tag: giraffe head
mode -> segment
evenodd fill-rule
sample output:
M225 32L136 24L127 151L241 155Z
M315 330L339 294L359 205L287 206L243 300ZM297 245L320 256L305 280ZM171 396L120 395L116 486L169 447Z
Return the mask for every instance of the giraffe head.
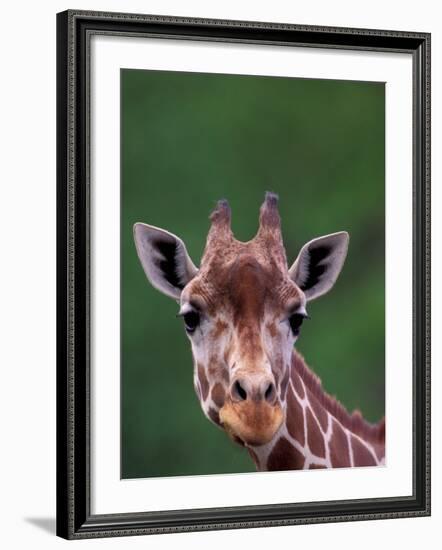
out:
M260 211L259 228L255 238L245 243L234 238L230 225L230 209L226 201L220 201L211 216L211 225L200 267L195 267L182 240L167 231L141 223L134 224L134 233L137 252L147 277L153 286L179 303L179 314L183 319L185 330L190 341L194 360L194 386L204 412L216 424L224 429L236 442L249 446L263 445L271 440L284 421L292 351L307 313L307 303L330 290L337 278L345 260L349 236L343 231L312 240L303 246L297 258L289 269L282 240L276 194L267 193Z

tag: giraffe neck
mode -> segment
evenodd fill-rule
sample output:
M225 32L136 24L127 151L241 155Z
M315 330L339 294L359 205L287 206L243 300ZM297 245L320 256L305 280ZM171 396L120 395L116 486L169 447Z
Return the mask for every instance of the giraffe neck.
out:
M358 411L350 415L341 404L325 393L318 378L310 371L299 354L294 350L290 367L290 380L287 387L286 398L286 420L270 443L260 447L248 447L249 452L255 463L258 470L285 470L342 467L373 466L384 464L385 450L385 428L383 419L378 425L372 425L365 421Z

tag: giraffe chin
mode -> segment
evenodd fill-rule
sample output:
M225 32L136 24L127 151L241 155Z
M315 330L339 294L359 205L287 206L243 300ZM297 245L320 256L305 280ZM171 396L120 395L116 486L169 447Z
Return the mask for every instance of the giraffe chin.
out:
M281 406L278 404L273 406L266 403L245 402L237 403L227 401L219 412L220 423L230 437L236 442L252 446L261 446L271 441L283 422L284 416Z

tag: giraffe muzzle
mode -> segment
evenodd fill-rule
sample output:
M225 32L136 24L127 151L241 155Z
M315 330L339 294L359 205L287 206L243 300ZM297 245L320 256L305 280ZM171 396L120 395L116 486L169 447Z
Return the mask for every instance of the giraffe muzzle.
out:
M271 404L264 400L259 401L245 400L238 402L228 399L219 412L220 422L225 430L232 439L239 439L245 444L253 446L258 446L266 444L273 438L283 422L284 416L282 408L279 403Z

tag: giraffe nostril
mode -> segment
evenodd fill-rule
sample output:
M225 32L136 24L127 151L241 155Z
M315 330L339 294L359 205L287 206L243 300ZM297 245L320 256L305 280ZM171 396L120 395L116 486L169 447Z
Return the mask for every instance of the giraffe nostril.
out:
M238 403L248 401L258 402L263 401L271 405L275 403L277 395L274 382L267 377L262 377L260 376L255 378L254 377L243 377L239 377L234 380L230 388L230 395L233 401Z
M247 399L247 393L243 386L241 384L239 380L236 380L232 387L231 394L232 394L232 398L237 401L243 401Z
M270 403L271 403L274 401L276 394L276 392L275 387L273 383L269 383L269 384L264 394L265 400Z

